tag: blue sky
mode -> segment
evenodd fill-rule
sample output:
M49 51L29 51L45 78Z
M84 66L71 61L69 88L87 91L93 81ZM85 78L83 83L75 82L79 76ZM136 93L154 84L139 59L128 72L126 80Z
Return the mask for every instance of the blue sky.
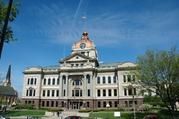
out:
M21 93L23 84L23 72L26 67L35 66L41 66L56 65L60 59L70 54L72 44L76 41L79 40L83 31L89 32L90 39L94 41L97 48L100 61L107 62L117 62L130 61L135 62L138 55L142 55L147 49L162 50L167 50L174 46L179 47L179 0L20 0L19 14L14 22L10 24L13 28L15 36L18 40L5 45L3 51L2 57L0 61L0 76L4 77L10 63L12 66L12 83L17 90ZM87 18L84 23L82 16L86 16Z

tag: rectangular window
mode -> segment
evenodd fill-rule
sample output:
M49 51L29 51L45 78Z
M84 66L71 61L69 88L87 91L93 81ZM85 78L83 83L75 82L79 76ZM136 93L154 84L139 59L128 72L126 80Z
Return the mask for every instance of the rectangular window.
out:
M90 89L88 89L88 96L90 96Z
M91 106L90 105L89 101L88 103L87 101L87 107Z
M111 82L111 77L108 77L108 84L112 83Z
M100 77L97 77L97 84L100 84Z
M61 84L60 83L60 81L58 77L57 79L57 85Z
M28 90L26 90L26 96L28 96Z
M88 85L90 82L90 77L88 80Z
M30 90L29 95L30 96L32 96L32 90Z
M42 102L42 107L46 106L45 105L45 102L43 100Z
M47 107L49 107L49 101L47 101L46 104Z
M52 97L54 97L54 92L56 91L52 90Z
M33 96L35 96L35 92L37 91L33 90Z
M74 95L74 90L72 90L72 98Z
M27 84L30 84L30 78L28 78Z
M103 96L106 96L106 91L107 90L103 89Z
M103 102L103 106L105 109L106 105L106 102Z
M115 108L116 107L118 106L118 102L116 100L114 103Z
M127 96L127 89L124 89L124 95Z
M66 96L66 90L63 90L63 96Z
M51 107L54 107L54 101L51 101Z
M114 96L117 96L117 89L114 89Z
M136 95L136 88L133 88L134 95Z
M56 97L59 97L59 90L56 90Z
M131 82L131 75L127 75L127 78L128 82Z
M123 82L126 82L126 75L123 75Z
M128 95L134 95L132 93L132 89L130 87L128 90Z
M44 98L45 96L46 91L44 89L42 95Z
M43 80L43 85L46 85L46 79Z
M103 77L103 84L107 83L106 82L105 77Z
M58 101L56 101L56 107L58 107Z
M79 96L79 90L75 90L75 96Z
M108 96L111 96L111 89L108 89Z
M55 78L53 78L52 83L52 85L55 85Z
M116 77L114 75L113 79L113 83L116 83Z
M97 96L100 97L101 96L100 91L101 90L97 90Z
M63 79L64 84L66 84L66 79Z
M37 79L35 78L34 84L36 85Z
M33 78L31 78L31 83L30 83L32 86L33 82Z
M51 83L51 79L49 77L48 81L48 85L52 84Z
M47 97L51 96L50 95L50 90L47 90Z
M82 96L82 90L80 90L80 96Z
M132 107L133 105L133 101L129 101L129 107Z
M102 102L98 101L98 107L101 107L101 103Z
M132 77L133 82L135 82L135 80L136 76L134 74Z

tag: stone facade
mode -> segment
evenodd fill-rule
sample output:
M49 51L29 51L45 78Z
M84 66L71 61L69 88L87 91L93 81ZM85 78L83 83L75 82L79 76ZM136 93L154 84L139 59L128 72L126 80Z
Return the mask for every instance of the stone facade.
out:
M54 66L42 67L34 67L26 68L24 72L24 83L23 88L22 101L26 104L33 104L38 107L53 108L77 109L90 108L92 109L97 108L116 108L131 107L135 104L136 106L140 106L143 101L143 97L139 95L140 86L135 84L136 76L132 72L136 70L136 64L129 62L115 63L111 63L107 64L98 62L98 57L95 45L89 38L87 32L84 32L81 39L77 42L73 44L72 49L72 53L67 57L59 61L59 65Z

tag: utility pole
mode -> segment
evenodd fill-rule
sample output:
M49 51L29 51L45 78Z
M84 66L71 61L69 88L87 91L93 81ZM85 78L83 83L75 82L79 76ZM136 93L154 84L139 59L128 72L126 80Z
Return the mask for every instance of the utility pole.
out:
M8 24L10 14L12 6L13 0L9 0L8 7L5 19L4 18L4 23L3 28L1 33L0 31L0 58L1 60L1 56L2 52L5 39L6 32Z

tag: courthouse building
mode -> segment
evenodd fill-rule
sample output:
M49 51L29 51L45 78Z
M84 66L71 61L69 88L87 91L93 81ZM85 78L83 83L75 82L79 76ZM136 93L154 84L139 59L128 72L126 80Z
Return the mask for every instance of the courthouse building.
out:
M133 72L136 68L136 64L129 62L103 63L99 63L97 51L94 42L89 39L87 32L84 32L80 40L73 44L71 54L58 62L60 63L54 66L40 67L30 67L25 69L24 74L24 80L23 89L22 100L24 104L32 104L38 107L45 108L54 108L75 109L79 109L88 108L92 109L97 108L114 108L121 107L119 108L128 107L132 107L134 103L136 106L140 106L143 102L143 97L139 95L140 89L138 85L134 84L136 77Z

